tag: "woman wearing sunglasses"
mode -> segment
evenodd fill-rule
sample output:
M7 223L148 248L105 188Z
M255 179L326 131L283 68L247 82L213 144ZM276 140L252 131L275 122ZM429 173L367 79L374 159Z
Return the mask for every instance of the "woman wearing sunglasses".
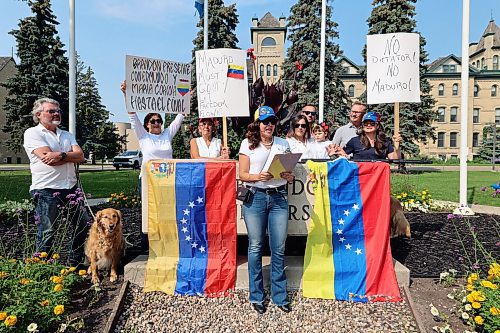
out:
M302 153L305 158L306 154L309 145L315 141L311 137L310 127L306 115L300 114L293 118L291 122L290 128L287 134L286 139L288 141L292 153Z
M345 156L351 154L354 160L373 160L394 159L399 159L401 155L400 148L395 149L390 139L386 137L385 132L380 122L380 115L374 112L367 112L362 119L361 127L357 130L359 135L349 140L345 147L341 150L340 154ZM393 141L400 143L401 141L401 137L399 133L393 136Z
M198 132L201 136L190 140L190 152L191 158L196 159L200 158L221 159L229 159L229 147L221 147L221 140L218 138L214 138L214 134L216 133L216 121L212 118L205 118L203 119L199 119Z
M262 253L267 229L269 236L269 241L271 252L271 300L280 310L287 312L291 311L286 291L287 282L284 267L285 242L287 237L288 225L288 211L287 182L293 181L294 175L290 172L283 172L276 178L266 171L275 154L289 152L290 148L287 141L273 135L278 120L272 108L264 106L258 109L255 121L248 126L246 137L242 142L239 153L239 178L254 195L242 204L242 211L248 234L249 241L248 250L249 300L254 310L262 315L266 310L262 271Z

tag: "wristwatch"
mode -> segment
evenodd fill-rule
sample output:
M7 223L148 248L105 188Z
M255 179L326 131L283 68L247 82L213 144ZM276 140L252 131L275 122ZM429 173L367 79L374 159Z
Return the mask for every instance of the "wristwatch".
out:
M61 152L60 157L61 155L61 160L64 160L67 156L66 152Z

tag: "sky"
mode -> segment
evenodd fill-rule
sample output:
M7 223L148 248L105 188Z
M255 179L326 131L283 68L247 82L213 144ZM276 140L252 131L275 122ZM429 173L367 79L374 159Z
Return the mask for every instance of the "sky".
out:
M198 17L195 15L194 0L76 0L76 49L86 65L93 68L103 103L112 114L111 121L127 121L123 97L118 86L125 76L125 58L126 54L183 62L191 61L192 40L196 37ZM417 30L427 39L426 50L431 61L450 54L461 55L461 44L462 0L420 0L416 5ZM365 43L368 28L366 20L370 16L372 0L328 0L333 9L332 18L338 25L337 29L340 36L337 42L346 56L358 64L362 64L361 51ZM250 48L250 30L252 17L262 18L269 10L277 19L283 15L288 17L292 6L297 0L226 0L226 4L235 3L240 22L235 32L239 40L238 47L245 49ZM16 44L15 40L8 32L17 28L20 18L32 15L26 2L18 0L1 0L0 23L0 56L10 56L13 52L15 60ZM470 0L470 42L478 41L492 16L500 26L500 0ZM52 0L52 8L60 24L58 28L59 35L67 51L69 46L69 0Z

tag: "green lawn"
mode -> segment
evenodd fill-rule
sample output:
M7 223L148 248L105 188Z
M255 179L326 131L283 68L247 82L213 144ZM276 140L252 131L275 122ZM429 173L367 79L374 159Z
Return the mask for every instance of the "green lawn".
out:
M459 202L459 171L440 171L438 172L426 172L407 175L399 174L391 174L392 193L405 191L412 187L418 190L427 188L435 199ZM138 181L138 172L131 170L121 171L97 171L80 173L85 193L91 193L94 198L109 197L111 193L117 193L123 191L127 193L135 193ZM500 182L500 174L488 171L470 171L468 175L468 202L484 205L500 206L500 198L491 197L492 191L489 185ZM18 200L29 197L28 191L31 181L30 171L0 171L0 200ZM482 192L480 188L487 186L487 191Z
M121 171L104 171L80 172L84 192L91 194L93 198L98 198L109 197L111 193L117 193L122 191L126 193L136 193L136 189L138 184L138 171L128 170ZM0 200L19 200L30 197L29 192L29 187L31 183L31 172L27 171L0 171Z

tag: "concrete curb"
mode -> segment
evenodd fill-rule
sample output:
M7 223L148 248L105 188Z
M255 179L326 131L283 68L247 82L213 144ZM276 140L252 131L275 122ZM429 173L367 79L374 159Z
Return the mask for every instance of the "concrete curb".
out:
M125 297L129 282L128 280L124 280L118 296L116 300L111 314L108 319L105 327L103 331L105 333L109 333L113 331L116 325L125 301Z
M414 318L421 333L426 333L426 330L421 318L417 310L410 291L408 286L403 286L403 289L410 308Z
M500 215L500 207L492 206L480 205L476 205L472 204L470 207L474 213L491 214L496 215ZM452 207L453 209L459 207L460 205L459 203L450 201L438 200L432 200L436 203L442 205L446 205Z

